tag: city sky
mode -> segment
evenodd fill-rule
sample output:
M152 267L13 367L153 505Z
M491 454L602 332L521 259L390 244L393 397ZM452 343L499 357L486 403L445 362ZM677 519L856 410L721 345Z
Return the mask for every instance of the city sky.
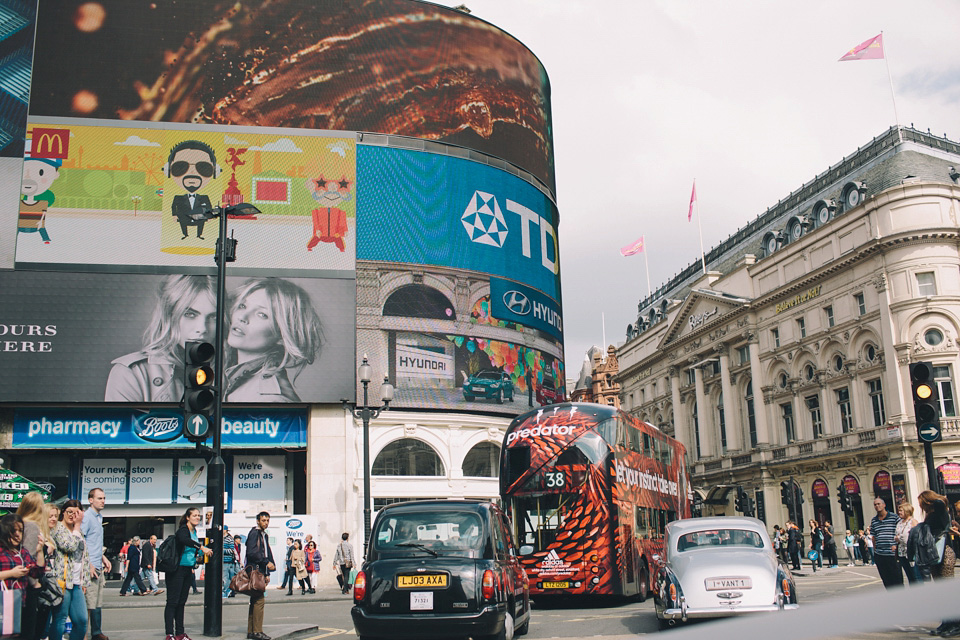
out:
M589 346L623 343L627 324L635 322L638 302L648 294L643 253L623 258L618 249L644 236L653 290L700 258L697 219L686 222L692 183L695 178L706 252L810 180L894 125L896 119L885 60L837 61L852 48L882 32L900 123L960 142L960 4L954 0L841 0L794 3L738 0L614 0L444 0L445 7L466 4L474 16L487 20L518 38L539 57L551 78L567 376L577 376Z

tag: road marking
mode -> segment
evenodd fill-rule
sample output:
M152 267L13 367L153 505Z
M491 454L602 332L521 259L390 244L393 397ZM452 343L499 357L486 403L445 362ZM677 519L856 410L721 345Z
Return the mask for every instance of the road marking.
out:
M339 629L327 628L319 628L318 626L318 630L325 632L320 634L312 636L301 640L317 640L337 635L341 635L349 633L353 634L352 630Z

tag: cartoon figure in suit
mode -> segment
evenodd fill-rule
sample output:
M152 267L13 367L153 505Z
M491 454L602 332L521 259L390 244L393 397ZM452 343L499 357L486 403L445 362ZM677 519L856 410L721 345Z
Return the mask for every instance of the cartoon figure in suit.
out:
M194 140L188 140L179 143L172 148L164 169L167 177L175 178L186 194L173 196L172 215L177 218L183 235L182 239L187 239L188 227L193 226L197 227L197 238L204 240L202 233L205 221L200 217L202 213L213 208L209 197L198 193L211 180L219 176L221 169L217 164L214 151L208 144Z

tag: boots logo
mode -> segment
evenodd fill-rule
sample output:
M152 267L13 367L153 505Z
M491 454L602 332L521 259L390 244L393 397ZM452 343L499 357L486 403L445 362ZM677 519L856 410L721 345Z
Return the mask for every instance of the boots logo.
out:
M502 248L508 232L507 226L502 212L494 196L478 190L473 195L461 218L462 223L472 242Z
M525 295L519 291L511 290L503 294L503 302L506 308L513 313L520 316L526 315L530 313L532 307L530 299Z

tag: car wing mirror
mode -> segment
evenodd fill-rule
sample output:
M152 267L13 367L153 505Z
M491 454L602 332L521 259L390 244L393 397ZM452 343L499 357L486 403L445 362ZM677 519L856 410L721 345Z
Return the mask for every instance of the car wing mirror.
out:
M653 554L652 557L653 561L659 563L661 559L661 558L660 554Z

